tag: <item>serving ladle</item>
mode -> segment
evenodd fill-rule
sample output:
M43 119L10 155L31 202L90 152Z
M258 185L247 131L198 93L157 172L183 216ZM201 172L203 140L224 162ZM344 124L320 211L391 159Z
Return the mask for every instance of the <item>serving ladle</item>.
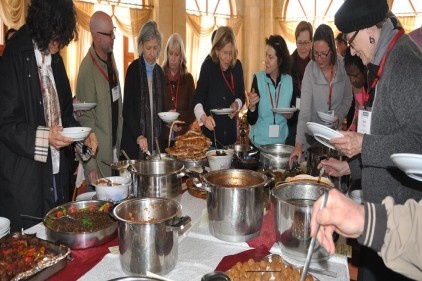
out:
M130 172L137 173L137 170L131 162L131 160L127 153L126 153L124 149L121 149L121 151L124 156L127 160L129 164L130 170Z
M320 228L320 224L317 225L316 235L312 237L308 250L304 266L301 276L300 281L305 281L306 276L308 272L310 263L315 245L316 241L316 236L318 233ZM323 199L322 204L320 205L320 209L321 211L324 207L325 208L328 198L328 192L324 190Z
M60 217L49 216L44 218L40 217L32 216L30 215L20 214L20 217L25 219L29 219L39 221L44 221L45 219L50 220L56 220L64 218L68 218L74 220L76 220L77 219L73 217L68 214L64 215Z

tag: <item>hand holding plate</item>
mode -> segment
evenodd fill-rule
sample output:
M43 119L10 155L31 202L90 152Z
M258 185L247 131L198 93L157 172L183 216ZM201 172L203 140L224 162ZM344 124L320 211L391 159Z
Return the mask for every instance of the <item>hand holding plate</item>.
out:
M363 134L355 132L347 131L341 131L341 134L345 135L342 137L335 137L331 138L330 143L335 146L336 149L341 153L345 155L349 158L361 153L362 149L363 138Z

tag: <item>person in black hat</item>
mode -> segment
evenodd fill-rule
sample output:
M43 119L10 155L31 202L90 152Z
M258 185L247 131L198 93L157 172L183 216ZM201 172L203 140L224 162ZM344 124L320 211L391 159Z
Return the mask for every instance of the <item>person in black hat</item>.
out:
M401 171L395 167L390 157L394 153L420 153L422 149L422 115L420 111L422 103L422 52L399 25L397 19L391 19L388 5L386 0L347 0L339 9L335 15L335 23L338 29L344 33L352 54L359 56L368 69L369 98L359 116L358 125L358 132L341 132L345 137L333 138L331 142L339 152L349 157L348 169L344 169L344 165L333 159L320 161L327 173L334 174L341 169L350 171L352 179L361 179L363 195L363 200L379 204L387 196L392 196L397 204L403 204L409 199L422 200L421 183L409 178ZM359 270L358 280L407 280L402 276L387 269L377 253L367 248L361 248L362 265Z

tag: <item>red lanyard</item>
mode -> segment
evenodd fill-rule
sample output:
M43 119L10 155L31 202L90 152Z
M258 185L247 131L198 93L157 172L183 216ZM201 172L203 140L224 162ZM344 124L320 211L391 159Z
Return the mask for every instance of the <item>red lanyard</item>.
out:
M108 76L97 62L91 52L89 52L92 59L92 60L96 66L100 71L104 78L110 83L109 78ZM113 80L112 82L116 81L115 80L115 74L113 64L112 62L111 64L113 75Z
M365 87L362 87L361 92L362 90L362 101L361 105L365 105L366 103L369 99L369 93L370 92L366 91Z
M331 110L332 96L333 85L334 77L334 66L332 66L331 71L331 82L329 82L329 94L328 101L329 111ZM327 81L328 83L328 78Z
M404 29L400 29L399 31L394 37L388 46L387 50L382 59L376 76L373 82L369 91L367 92L371 93L372 90L374 90L382 74L386 59L389 53L397 41L399 37L403 34L404 34Z
M268 91L270 98L270 100L272 108L278 108L278 106L280 95L281 85L281 81L279 84L277 96L275 96L276 101L276 105L274 107L274 104L270 89L270 87L269 83L267 83ZM274 123L275 125L275 120L276 114L277 113L273 112Z
M172 97L173 98L171 98L174 104L176 110L177 112L178 100L178 96L180 81L180 77L177 81L176 93L174 95L173 87L173 83L172 85L171 80L169 84L170 90Z
M223 71L221 71L223 77L226 83L226 84L228 87L233 96L235 97L234 84L234 79L233 74L230 70L231 80L231 84L230 86L229 82L226 77Z

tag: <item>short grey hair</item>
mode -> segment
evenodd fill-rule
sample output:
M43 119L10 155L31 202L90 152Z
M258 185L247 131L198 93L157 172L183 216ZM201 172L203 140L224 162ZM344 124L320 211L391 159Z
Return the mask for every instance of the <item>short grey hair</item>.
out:
M137 39L138 53L140 57L142 54L142 49L140 46L143 42L149 41L155 38L157 40L159 49L158 50L158 57L160 56L162 37L160 30L159 32L158 26L156 22L152 20L149 20L149 21L145 23L141 29Z

